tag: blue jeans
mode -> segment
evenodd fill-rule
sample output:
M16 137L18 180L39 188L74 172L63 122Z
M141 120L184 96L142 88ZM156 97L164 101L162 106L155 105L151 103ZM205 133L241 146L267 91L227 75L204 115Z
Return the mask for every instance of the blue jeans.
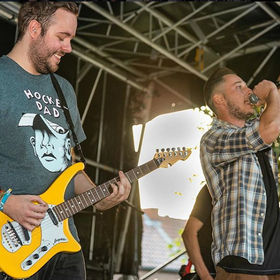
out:
M60 253L56 255L42 267L39 271L29 278L24 278L27 280L66 280L64 279L71 280L85 280L86 278L85 264L83 255L81 250L80 252L74 253ZM0 280L12 280L13 278L3 274L0 274Z

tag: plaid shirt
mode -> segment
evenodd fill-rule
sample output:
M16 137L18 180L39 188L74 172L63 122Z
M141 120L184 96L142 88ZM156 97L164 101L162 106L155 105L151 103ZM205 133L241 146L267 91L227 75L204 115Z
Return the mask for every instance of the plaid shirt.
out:
M261 138L258 131L259 125L259 120L255 120L246 122L245 126L241 128L220 120L214 119L211 129L204 134L201 140L200 151L200 155L202 167L212 199L213 206L212 215L213 236L212 251L212 255L215 265L227 255L233 255L243 257L253 264L262 264L264 260L263 241L262 232L266 210L266 194L260 166L256 154L257 151L271 146L265 144ZM278 185L277 179L278 171L276 158L271 148L268 154L269 161L272 167L277 187Z

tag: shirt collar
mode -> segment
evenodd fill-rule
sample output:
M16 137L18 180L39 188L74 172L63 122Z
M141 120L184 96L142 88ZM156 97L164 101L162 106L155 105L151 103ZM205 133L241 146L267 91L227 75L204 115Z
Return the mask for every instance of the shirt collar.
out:
M227 122L219 119L215 117L213 118L212 127L220 128L218 127L225 128L232 128L234 129L241 128L237 126ZM253 125L251 124L257 120L255 119L257 118L253 119L246 120L244 127L247 127Z

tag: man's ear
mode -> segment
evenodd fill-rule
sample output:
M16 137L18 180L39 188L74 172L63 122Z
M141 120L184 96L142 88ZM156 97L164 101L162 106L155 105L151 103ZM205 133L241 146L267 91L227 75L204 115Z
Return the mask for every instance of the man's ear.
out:
M34 151L34 155L37 156L35 145L36 143L35 137L31 136L33 137L30 137L30 142L32 146Z
M220 93L214 93L212 97L213 102L215 107L218 107L224 104L225 102L224 96Z
M65 142L65 155L68 160L72 159L71 158L71 142L69 138L67 138Z
M36 20L31 20L28 26L28 31L30 35L33 39L36 39L41 33L41 24Z

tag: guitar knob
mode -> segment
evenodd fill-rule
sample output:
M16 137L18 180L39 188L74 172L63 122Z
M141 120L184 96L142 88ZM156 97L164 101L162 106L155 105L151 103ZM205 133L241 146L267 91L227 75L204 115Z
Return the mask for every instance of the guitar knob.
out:
M39 258L39 254L34 254L33 257L34 259L38 259Z
M47 246L43 246L41 249L42 252L44 252L48 250Z
M32 262L33 261L30 260L26 261L26 265L30 266L31 264L32 266Z

